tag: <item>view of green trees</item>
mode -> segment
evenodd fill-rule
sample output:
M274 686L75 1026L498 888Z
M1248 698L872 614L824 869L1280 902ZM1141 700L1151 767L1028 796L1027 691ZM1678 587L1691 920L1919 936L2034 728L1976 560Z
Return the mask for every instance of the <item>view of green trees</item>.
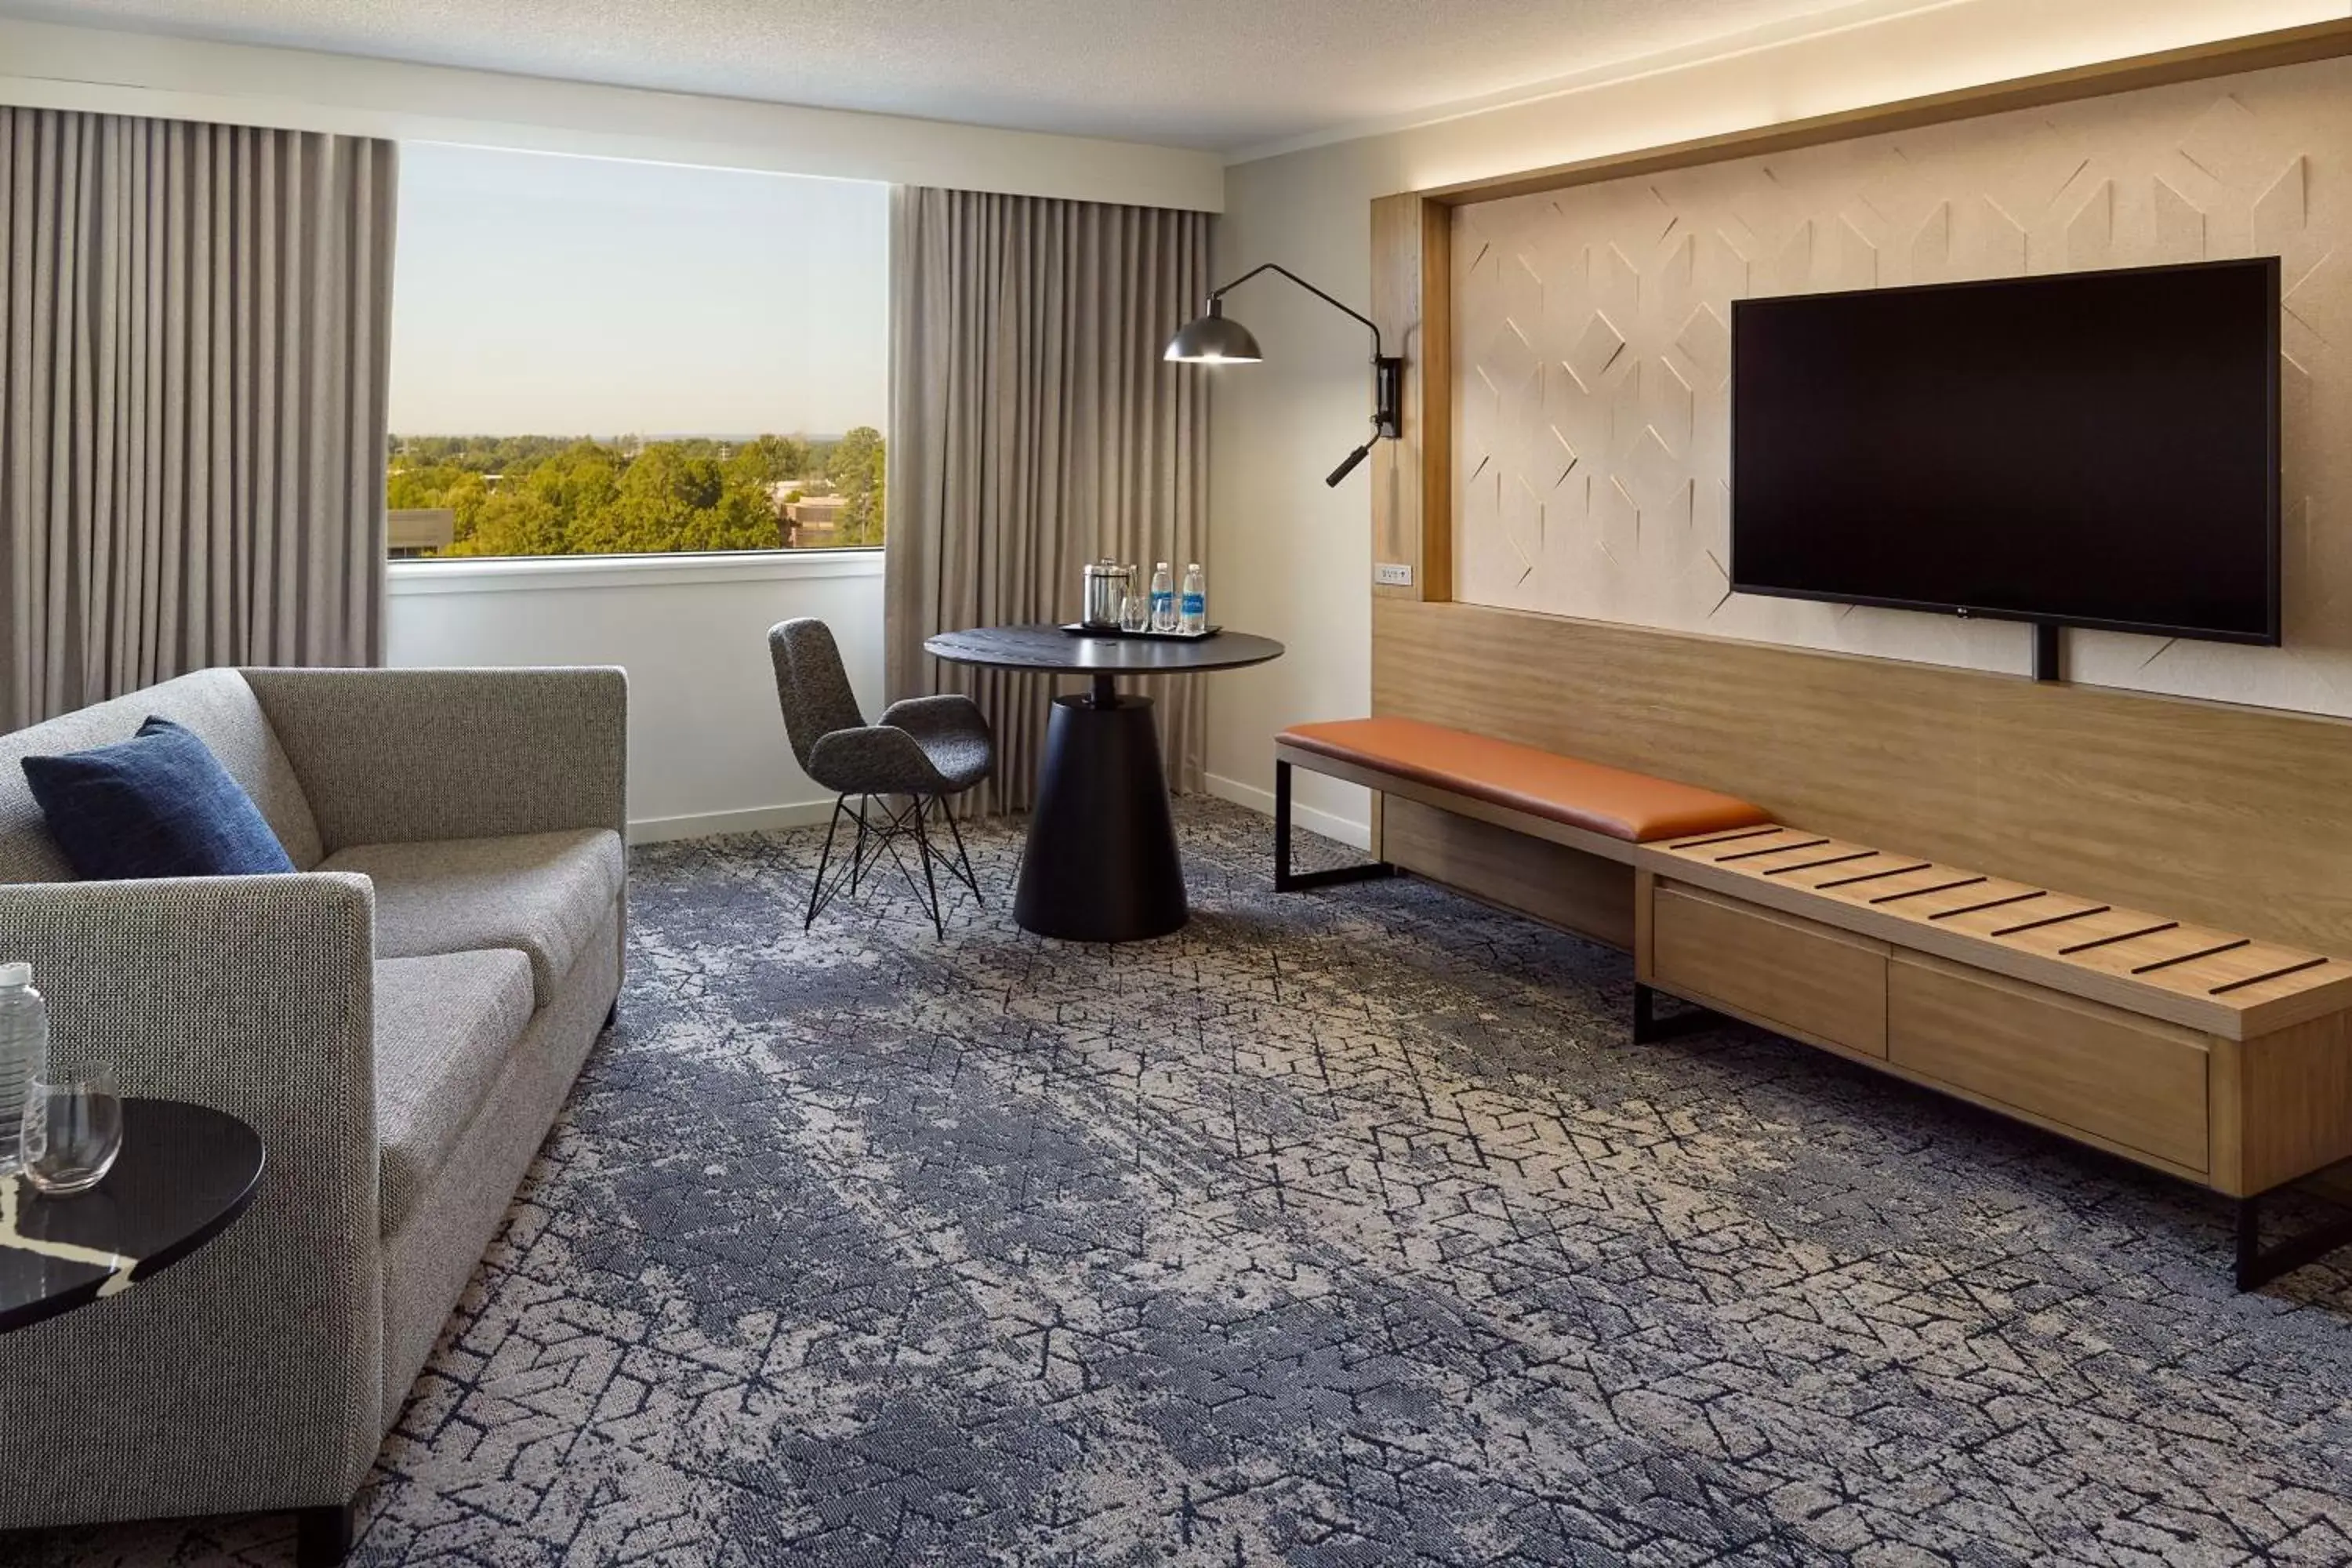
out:
M775 549L785 543L783 505L807 489L841 497L838 528L828 542L842 546L878 546L885 532L884 438L875 428L860 426L834 441L767 434L747 441L536 437L396 437L390 443L387 499L392 509L450 509L455 514L454 556L552 555Z

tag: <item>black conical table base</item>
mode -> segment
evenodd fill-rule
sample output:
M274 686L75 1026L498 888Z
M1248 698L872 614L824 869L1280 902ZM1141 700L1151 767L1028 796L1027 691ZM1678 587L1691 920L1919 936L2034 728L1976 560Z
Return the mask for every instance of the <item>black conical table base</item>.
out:
M1188 918L1185 888L1150 699L1121 695L1106 707L1085 696L1063 696L1053 703L1014 907L1015 919L1024 929L1049 937L1085 942L1125 942L1160 936L1181 929Z
M952 663L1090 677L1091 695L1058 697L1051 708L1035 804L1013 908L1017 922L1032 932L1065 940L1114 942L1159 937L1181 929L1187 919L1185 890L1150 700L1117 694L1118 676L1171 676L1243 668L1281 657L1283 646L1271 639L1233 630L1188 638L1079 634L1051 624L978 627L934 635L923 646L931 656Z

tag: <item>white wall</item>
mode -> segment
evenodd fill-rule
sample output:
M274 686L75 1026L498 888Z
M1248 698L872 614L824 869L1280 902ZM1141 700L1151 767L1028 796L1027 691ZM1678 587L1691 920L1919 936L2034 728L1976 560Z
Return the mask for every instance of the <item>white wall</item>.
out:
M882 684L882 569L879 552L849 552L835 555L395 563L389 602L388 662L395 667L618 664L629 671L630 834L635 841L769 829L823 820L833 797L797 770L786 743L765 641L768 626L794 616L815 616L832 626L860 702L871 719L880 712Z
M1231 166L1215 268L1222 277L1275 259L1360 305L1370 296L1369 203L1377 196L1680 141L2223 37L2347 16L2346 0L1954 0L1948 5L1567 91L1538 100ZM1213 406L1211 571L1219 619L1286 640L1290 656L1262 668L1221 678L1209 700L1208 770L1216 793L1270 808L1272 734L1288 722L1362 715L1370 710L1369 466L1333 492L1320 483L1333 460L1362 437L1370 392L1361 329L1279 281L1258 281L1233 297L1229 312L1253 328L1268 353L1265 364L1220 370ZM1363 841L1367 798L1361 789L1301 774L1298 797L1309 822Z
M1220 160L1196 151L684 93L667 93L372 58L0 19L0 103L270 126L530 151L562 153L1215 211L1223 200Z

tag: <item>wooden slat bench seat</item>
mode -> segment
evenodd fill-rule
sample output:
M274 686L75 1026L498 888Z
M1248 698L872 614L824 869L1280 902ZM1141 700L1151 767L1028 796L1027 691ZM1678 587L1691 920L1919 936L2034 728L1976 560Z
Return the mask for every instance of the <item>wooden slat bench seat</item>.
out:
M2352 1218L2274 1243L2263 1236L2263 1198L2288 1184L2352 1157L2352 962L2320 952L1775 822L1764 809L1725 795L1410 720L1381 719L1294 727L1276 741L1276 888L1286 889L1407 871L1632 952L1636 962L1632 1037L1645 1041L1724 1013L2176 1175L2240 1201L2238 1281L2249 1289L2352 1240ZM1373 864L1298 876L1290 872L1290 769L1298 765L1370 786L1376 795ZM1706 1010L1662 1020L1653 1012L1654 988Z

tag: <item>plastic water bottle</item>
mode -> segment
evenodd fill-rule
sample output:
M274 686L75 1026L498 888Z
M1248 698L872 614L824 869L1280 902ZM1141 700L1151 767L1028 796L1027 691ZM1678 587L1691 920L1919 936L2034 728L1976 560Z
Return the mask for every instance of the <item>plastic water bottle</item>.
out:
M1160 562L1156 565L1150 587L1152 631L1164 633L1176 631L1178 626L1173 578L1169 562Z
M39 993L33 988L31 965L21 963L0 963L0 1177L13 1175L22 1169L26 1152L22 1144L26 1103L31 1079L46 1071L49 1035L46 1005Z
M1202 571L1198 563L1188 564L1182 583L1181 600L1181 630L1187 634L1197 635L1203 633L1206 627L1205 587Z

